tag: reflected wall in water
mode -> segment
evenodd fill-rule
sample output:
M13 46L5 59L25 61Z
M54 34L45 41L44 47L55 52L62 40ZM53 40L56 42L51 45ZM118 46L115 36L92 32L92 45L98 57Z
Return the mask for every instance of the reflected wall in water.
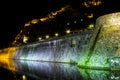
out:
M3 64L1 64L1 67L3 67L7 69L12 71L15 76L17 76L19 74L21 76L20 79L23 75L27 77L27 76L33 78L35 80L43 79L44 80L83 80L83 77L80 75L76 65L70 64L72 65L68 64L54 63L43 62L31 61L16 60L15 61L14 59L12 64L9 63ZM15 69L17 70L13 70L9 68L9 66L13 67L17 68ZM10 66L13 64L14 63L14 66ZM8 64L10 65L8 66L7 66Z
M14 64L12 59L0 59L0 67L7 68L9 70L16 71L16 68Z
M80 75L81 74L84 78L84 80L110 80L110 79L111 76L110 71L99 70L87 69L79 68Z
M31 76L35 78L42 79L42 78L56 80L81 80L82 78L82 77L77 70L77 67L74 65L65 64L57 63L52 63L42 62L26 61L19 61L21 62L14 60L16 61L14 61L18 72L25 74L29 76Z
M13 68L14 67L17 69L13 72L14 71L13 70L9 68L10 64L11 63L7 63L1 66L4 67L7 69L12 71L14 76L18 76L18 73L20 77L16 77L19 78L24 78L28 80L30 79L31 80L31 79L36 80L42 79L43 80L119 80L120 78L120 74L119 76L120 72L118 71L102 70L89 69L79 68L75 65L71 64L66 64L45 62L29 61L17 60L13 60L13 63L11 65L14 63L14 64ZM9 64L9 66L5 66L7 65Z
M82 76L84 79L85 80L120 80L120 71L116 71L104 70L94 70L96 69L92 70L94 69L89 69L79 68L79 71Z

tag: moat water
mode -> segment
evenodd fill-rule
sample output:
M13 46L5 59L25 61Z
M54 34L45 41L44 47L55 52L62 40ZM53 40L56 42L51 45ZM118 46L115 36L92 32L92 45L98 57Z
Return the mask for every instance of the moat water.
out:
M13 64L11 61L7 63L0 63L0 71L1 77L0 75L0 80L120 80L120 72L118 71L101 70L97 70L89 69L79 68L74 64L70 64L56 63L46 62L30 61L13 60Z

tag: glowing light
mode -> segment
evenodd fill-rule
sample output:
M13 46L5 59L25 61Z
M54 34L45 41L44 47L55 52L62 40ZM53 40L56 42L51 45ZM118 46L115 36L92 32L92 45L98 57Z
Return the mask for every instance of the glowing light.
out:
M91 6L86 3L88 2L84 2L83 5L87 7L89 7Z
M23 37L23 42L26 43L27 43L28 39L28 37L26 36Z
M22 78L23 80L27 80L25 75L23 75Z
M42 21L42 22L46 20L46 18L41 18L40 21Z
M33 24L35 24L40 20L38 19L34 19L30 22Z
M74 21L74 23L77 23L77 21Z
M56 38L58 36L60 35L57 33L55 33Z
M16 47L9 47L11 48L7 48L0 50L0 63L5 64L4 66L3 64L3 67L13 71L17 70L16 69L13 62L14 54L16 53L17 49Z
M83 20L84 19L80 19L81 23Z
M49 38L51 37L48 35L45 36L47 40Z
M24 27L27 27L31 25L29 21L28 23L25 23Z
M53 15L57 15L57 12L52 12L51 14Z
M87 1L82 4L87 7L88 7L101 5L102 3L103 2L99 0L95 1L97 0L90 0L92 1Z
M91 13L91 14L86 17L90 18L93 18L93 13Z
M70 28L69 30L68 28L66 31L67 34L70 34L71 32Z
M12 43L12 45L16 46L14 45L18 45L20 44L16 44L18 39L20 39L22 36L21 35L23 31L21 30L19 34L15 37L15 39Z
M38 37L39 42L41 39L42 41L42 37Z
M40 21L44 21L52 19L59 13L60 13L69 9L73 9L68 5L66 6L61 8L60 10L52 12L45 17L44 18L40 18Z
M84 13L85 16L90 19L93 18L93 13L87 14L89 13Z
M94 29L94 24L89 24L88 29Z
M67 25L70 25L69 21L68 23L67 21Z

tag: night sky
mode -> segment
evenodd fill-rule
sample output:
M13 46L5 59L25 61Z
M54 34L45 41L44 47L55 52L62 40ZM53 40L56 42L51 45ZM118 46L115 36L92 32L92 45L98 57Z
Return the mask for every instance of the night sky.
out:
M1 20L0 24L1 22L0 37L0 45L1 49L2 47L6 47L6 45L7 45L12 41L16 38L15 37L23 27L24 24L29 21L33 19L43 17L49 14L51 11L60 9L63 6L69 3L64 1L60 0L62 1L50 0L45 0L43 1L30 1L32 2L28 1L29 2L25 1L27 2L22 1L10 2L3 2L4 5L0 8L1 9L0 14L1 12L0 16Z
M15 37L23 27L24 24L29 21L33 19L43 17L50 13L52 11L57 10L64 6L68 4L73 6L75 8L79 10L80 11L84 11L80 5L81 5L81 0L72 0L74 1L66 0L51 0L35 1L31 1L29 0L28 2L20 1L16 0L18 1L16 1L10 2L12 1L7 2L3 2L1 3L2 5L0 8L0 19L1 17L0 25L1 23L0 29L1 27L0 32L0 48L2 48L6 47L9 43L13 41ZM101 6L101 9L99 10L94 10L93 8L93 12L94 11L100 15L107 13L120 11L120 4L119 0L106 0L107 3L105 5Z

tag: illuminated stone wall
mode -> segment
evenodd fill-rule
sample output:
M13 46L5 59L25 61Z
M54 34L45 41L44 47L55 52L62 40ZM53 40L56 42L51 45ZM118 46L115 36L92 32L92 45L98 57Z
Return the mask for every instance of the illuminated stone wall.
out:
M106 67L110 67L110 64L111 60L114 62L112 59L115 57L119 58L120 56L120 12L116 12L118 13L115 13L104 15L100 17L96 20L96 23L94 31L92 30L84 32L77 34L73 34L67 35L62 37L54 38L47 40L29 44L11 48L3 49L5 50L0 50L0 57L3 58L11 58L25 60L31 60L55 62L61 62L74 63L78 62L78 66L83 66ZM5 57L4 55L5 53Z
M26 45L25 45L18 47L18 49L15 55L14 54L14 59L30 60L45 61L60 62L76 63L79 59L80 55L84 52L85 48L87 47L93 31L91 30L89 31L84 32L77 34L68 35L61 37L55 38L51 38L53 39L38 42Z
M78 64L79 65L94 66L99 67L97 66L102 67L109 67L110 64L109 63L111 58L116 57L120 57L120 12L116 12L118 13L115 13L104 15L100 17L96 20L96 24L95 31L93 33L92 37L90 41L89 46L86 51L85 54L80 57L80 60Z

